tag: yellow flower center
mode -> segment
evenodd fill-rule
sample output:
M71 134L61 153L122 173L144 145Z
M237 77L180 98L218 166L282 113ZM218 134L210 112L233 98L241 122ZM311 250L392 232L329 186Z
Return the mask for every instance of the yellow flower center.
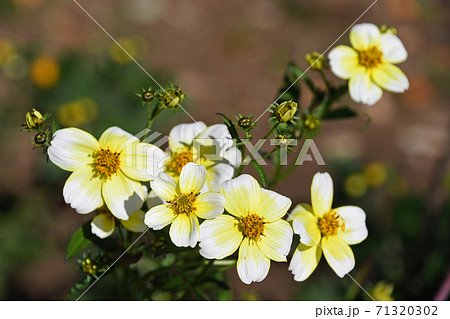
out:
M252 214L243 218L239 221L241 229L241 230L246 237L253 239L258 239L261 235L264 236L264 223L265 225L264 219L256 214Z
M107 149L100 148L97 152L94 153L94 162L93 162L97 175L108 178L117 173L120 168L120 162L121 164L120 156L120 152L112 152L109 148Z
M322 217L318 219L318 225L322 236L332 236L336 235L339 228L343 231L345 231L345 224L343 218L338 214L337 214L335 210L331 210L330 212L325 213Z
M196 198L199 194L200 193L196 193L190 192L191 193L182 194L178 197L172 201L168 201L169 204L177 210L178 214L184 213L188 214L193 213L196 211L196 207L194 207L194 205Z
M373 46L365 50L358 51L359 55L359 64L369 69L377 66L382 63L382 53L377 47Z
M188 151L184 151L177 153L172 153L172 155L170 159L166 165L166 171L171 173L180 174L182 169L187 163L192 162L193 162L193 155L191 150L186 150Z

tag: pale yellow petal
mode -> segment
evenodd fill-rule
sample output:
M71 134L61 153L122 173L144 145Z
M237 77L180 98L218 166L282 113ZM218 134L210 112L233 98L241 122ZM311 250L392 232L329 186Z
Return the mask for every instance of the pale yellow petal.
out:
M230 213L238 217L244 217L251 213L256 213L260 204L261 194L261 188L257 181L251 176L247 174L243 174L236 178L223 182L220 187L220 192L225 198L225 209Z
M372 69L372 76L373 80L377 85L386 90L397 93L401 93L405 91L409 88L409 82L405 74L401 70L401 69L394 65L389 63L384 63Z
M173 221L170 228L169 234L172 241L176 246L181 247L195 247L199 239L199 225L198 218L193 214L188 215L186 214L179 214Z
M150 228L155 230L159 230L163 228L173 222L177 215L177 213L168 203L163 205L159 205L152 208L145 214L144 223Z
M256 244L255 240L245 238L242 242L239 250L239 254L237 264L237 268L238 274L242 282L249 284L253 282L260 282L265 279L269 271L270 267L270 259L264 256Z
M99 149L99 144L95 138L91 134L76 128L67 128L65 129L57 130L54 134L50 146L47 151L50 160L56 165L64 170L73 171L83 166L88 165L93 161L92 154Z
M100 146L105 149L109 149L113 152L121 152L127 145L135 143L139 141L139 139L131 134L118 127L110 127L102 134L99 140Z
M344 222L344 228L339 228L337 235L344 240L347 244L351 245L360 243L367 238L368 232L365 221L366 219L366 215L364 211L360 208L355 206L344 206L336 209L338 215L343 218Z
M268 190L264 189L261 189L261 197L260 204L256 211L252 212L262 217L263 217L266 222L270 222L275 221L281 218L286 214L292 203L290 199L273 191Z
M195 193L199 193L202 189L205 183L206 179L207 172L206 168L202 165L200 165L190 162L183 167L180 175L179 182L179 186L181 193L189 193L191 192Z
M202 122L198 122L194 123L190 123L175 125L171 130L169 134L169 146L172 152L177 152L177 150L182 149L186 147L190 147L192 145L194 138L206 129L206 125Z
M330 211L332 205L333 197L333 182L331 176L327 173L316 173L313 178L311 189L311 198L312 206L314 214L318 217L322 217L325 213Z
M107 213L103 213L96 216L95 216L91 222L91 232L100 238L106 238L112 235L115 229L115 219L111 214Z
M381 99L382 95L382 90L372 79L371 75L371 71L363 67L359 67L352 76L349 81L349 90L350 96L355 102L359 102L368 105L373 105Z
M94 173L90 166L84 166L74 171L67 180L63 189L63 196L66 202L80 214L86 214L93 211L104 204L102 196L102 189L103 181L97 176Z
M380 40L381 34L378 27L376 25L369 23L361 23L363 24L358 24L352 27L350 31L350 41L353 47L358 50L362 50L367 49L372 46L378 46Z
M352 250L346 242L342 239L337 236L330 236L322 238L321 244L324 254L325 258L330 266L335 272L339 277L343 277L353 269L355 265L355 261L354 256Z
M214 219L205 221L200 225L200 241L199 245L200 249L200 254L204 257L210 259L222 259L232 254L236 251L243 239L243 235L239 229L239 224L238 220L231 216L223 214Z
M357 52L352 48L348 46L341 45L336 47L331 50L328 56L331 70L338 77L344 79L349 79L352 75L359 67L359 57Z
M128 220L120 220L123 226L130 231L134 232L141 233L148 229L147 225L144 222L145 216L145 212L141 211L143 210L138 210L130 215Z
M275 261L282 262L286 261L286 257L290 250L292 242L293 234L292 228L289 223L284 220L277 220L277 221L268 223L264 225L264 236L261 236L259 240L256 241L257 245L260 250L266 257Z
M129 177L139 181L146 181L153 180L163 169L166 157L164 152L159 148L153 145L145 143L129 143L122 152L121 157L121 170Z
M216 217L223 213L224 210L225 200L222 194L218 193L210 192L202 194L196 198L194 205L196 209L195 214L199 217L205 219L211 219Z
M295 233L300 235L300 242L308 246L317 245L320 243L321 235L320 231L318 227L318 219L312 212L312 207L306 204L298 204L290 214L292 222L292 226Z
M322 253L322 249L317 245L307 246L303 244L299 244L294 253L291 261L289 266L289 270L293 273L295 281L304 281L310 276L317 266L320 260Z
M152 190L161 198L166 201L171 201L177 198L180 192L177 183L172 177L165 173L160 173L157 178L150 182Z
M383 60L387 62L397 64L406 61L408 55L406 50L403 44L399 38L395 35L391 33L385 33L381 35L380 42L380 49L383 54Z

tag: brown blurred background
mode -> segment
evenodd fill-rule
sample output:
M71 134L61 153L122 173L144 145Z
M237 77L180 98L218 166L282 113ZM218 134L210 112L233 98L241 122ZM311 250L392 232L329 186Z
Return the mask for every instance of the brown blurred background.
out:
M62 200L62 186L68 174L45 162L45 156L32 149L30 135L19 130L25 114L32 107L55 114L63 126L79 126L97 135L109 126L119 125L136 134L145 124L145 112L133 95L143 87L157 87L139 68L120 53L113 43L73 1L17 0L1 0L0 31L2 69L0 75L0 209L2 224L0 228L0 299L63 299L78 277L72 262L64 263L65 250L71 234L86 218L72 210ZM118 39L159 82L170 80L179 84L189 97L186 104L191 116L210 125L218 122L217 111L232 116L238 113L259 115L274 101L287 62L291 59L306 70L305 53L316 51L323 52L373 2L348 0L217 1L155 0L108 0L94 1L79 0L80 4L114 37ZM357 159L364 163L374 161L388 163L403 175L410 191L434 197L436 184L449 170L449 126L450 36L449 2L435 0L379 0L360 21L395 26L409 54L408 60L400 66L410 80L410 88L404 95L384 92L382 100L372 107L357 105L347 98L343 101L373 119L366 129L362 118L327 123L315 141L326 163L337 158ZM246 298L246 293L265 299L292 299L300 284L293 281L286 264L273 265L268 277L263 283L247 286L239 282L234 270L229 273L235 298ZM315 171L330 170L308 161L275 188L296 202L308 202L310 182ZM40 56L57 62L60 69L54 82L36 79L36 61ZM73 118L58 110L66 103L89 98L81 120L74 123ZM90 80L96 77L106 76L104 71L111 61L118 65L113 82ZM259 121L254 136L262 136L268 130L267 114ZM191 121L185 114L166 118L171 125ZM69 61L74 52L78 52L79 64L90 61L83 69ZM89 85L103 93L98 98L86 92ZM167 121L155 124L161 132L168 133ZM110 96L118 87L128 100ZM440 194L427 205L437 205L443 200ZM348 44L348 31L336 44ZM15 52L15 59L6 63L9 52ZM308 73L313 79L318 79L311 69ZM331 271L323 267L325 274L332 276ZM14 47L6 50L5 41ZM130 81L130 72L138 75ZM306 103L308 96L301 97Z

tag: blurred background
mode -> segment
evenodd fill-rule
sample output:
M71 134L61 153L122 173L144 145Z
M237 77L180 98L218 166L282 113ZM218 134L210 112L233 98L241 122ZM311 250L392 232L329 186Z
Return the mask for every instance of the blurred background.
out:
M319 166L314 162L305 162L288 178L276 186L275 190L291 198L294 204L310 201L309 189L313 174L318 171L330 171L335 183L335 206L349 204L361 206L366 212L370 237L354 247L356 266L351 274L377 299L430 300L436 297L449 273L450 218L449 105L450 59L449 2L434 0L381 0L359 21L395 26L409 54L408 60L400 66L410 80L410 89L403 95L384 92L382 100L372 107L354 104L347 96L343 101L360 113L366 113L373 119L367 128L364 118L327 122L315 141L328 166ZM143 88L158 88L73 1L39 0L0 0L0 173L0 299L50 299L63 300L80 277L74 261L64 263L65 251L72 233L91 217L79 215L63 202L62 189L68 174L47 161L46 155L31 146L33 135L19 130L26 112L35 107L43 113L51 113L61 127L80 127L97 137L108 127L117 125L132 133L138 133L146 125L146 111L136 94ZM221 122L216 112L226 113L230 118L237 113L259 115L276 97L287 62L291 59L306 70L305 54L314 51L323 52L372 2L348 0L217 1L157 0L109 0L93 1L79 0L80 4L133 55L153 77L164 86L169 80L180 85L188 96L184 104L193 117L209 125ZM286 263L273 263L268 276L264 282L247 286L240 282L233 267L228 274L232 290L224 299L265 300L330 300L366 298L348 277L340 280L323 260L308 281L295 283ZM191 121L187 114L166 112L153 128L167 134L172 125ZM268 129L268 113L258 123L254 136L263 136ZM105 290L109 282L105 277L92 289ZM348 32L337 43L348 44ZM318 79L312 70L308 74L314 79ZM305 89L304 102L309 99Z

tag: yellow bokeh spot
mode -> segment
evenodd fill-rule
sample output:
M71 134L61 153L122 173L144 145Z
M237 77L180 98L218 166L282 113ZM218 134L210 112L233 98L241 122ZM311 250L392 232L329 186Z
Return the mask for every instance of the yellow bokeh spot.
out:
M12 56L15 51L13 44L9 41L5 40L1 39L3 40L0 40L0 66L4 65L10 56Z
M98 111L97 105L93 99L89 98L82 98L75 101L63 104L57 111L57 117L59 124L66 127L75 126L79 126L96 118Z
M30 70L30 74L32 82L37 86L44 89L50 89L54 87L58 83L60 76L60 68L58 62L54 58L41 56L37 58L32 62Z
M358 174L353 174L347 177L344 183L344 190L347 195L351 197L361 197L365 195L367 191L367 187L368 187L366 180L363 174L357 173Z
M364 174L367 184L372 187L379 187L385 183L387 179L388 174L387 169L385 165L379 162L373 162L366 166L364 170Z
M132 58L126 53L122 50L125 49L133 58L138 59L143 55L143 46L139 40L132 38L122 38L117 41L121 47L120 47L115 43L111 44L110 49L110 55L111 59L117 63L122 64L126 64L132 62Z
M394 299L392 295L394 289L394 285L392 283L388 283L384 281L380 281L371 289L370 293L373 298L377 301L393 301Z

